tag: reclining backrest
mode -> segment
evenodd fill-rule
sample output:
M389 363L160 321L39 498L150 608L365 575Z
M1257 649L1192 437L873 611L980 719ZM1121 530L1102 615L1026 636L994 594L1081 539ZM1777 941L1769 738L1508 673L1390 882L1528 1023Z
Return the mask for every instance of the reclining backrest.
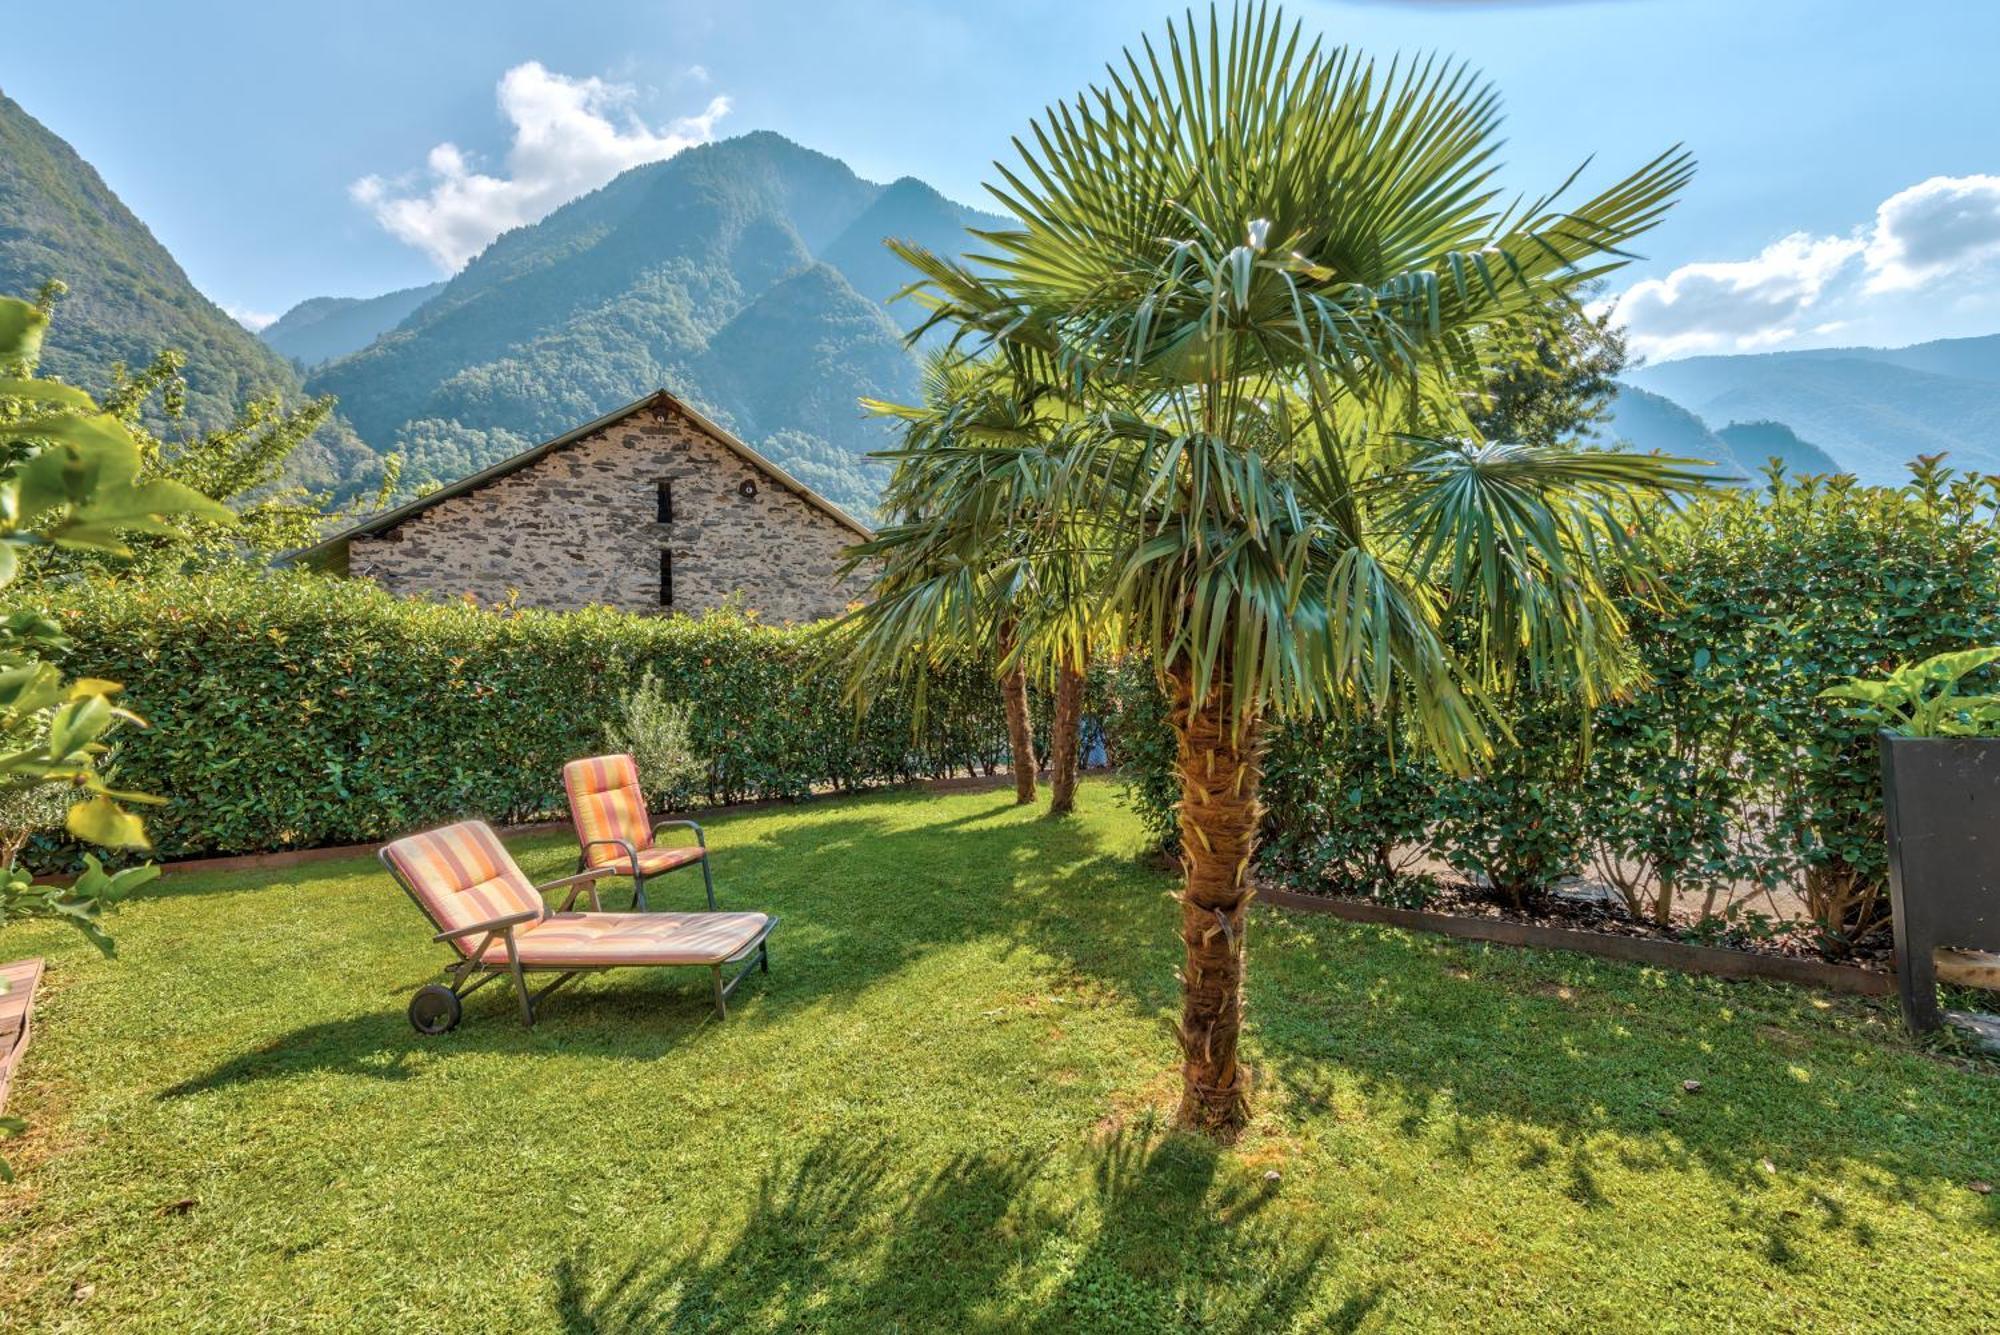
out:
M638 851L651 847L651 828L635 760L630 754L620 754L574 760L563 766L564 783L579 843L585 846L586 867L606 865L624 857L622 850L611 844L590 844L593 840L624 839Z
M440 930L449 930L530 910L546 916L546 905L493 832L483 821L467 821L400 839L386 846L382 852ZM481 942L477 933L453 943L468 956ZM517 935L535 925L531 923L516 928Z

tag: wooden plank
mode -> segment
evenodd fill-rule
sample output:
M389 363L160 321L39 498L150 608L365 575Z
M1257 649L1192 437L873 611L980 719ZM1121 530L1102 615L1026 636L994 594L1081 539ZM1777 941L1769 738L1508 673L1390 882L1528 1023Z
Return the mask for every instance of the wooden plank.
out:
M39 957L0 966L0 984L6 989L0 992L0 1057L11 1047L13 1037L26 1027L28 1014L44 963Z
M0 1010L19 1013L18 1028L0 1037L0 1110L4 1110L13 1072L25 1051L32 1035L32 1005L43 971L43 962L39 957L0 966L0 977L6 980L9 990L0 997Z
M1257 899L1288 910L1327 914L1350 921L1393 926L1506 945L1570 951L1731 979L1770 979L1860 995L1884 996L1895 991L1892 974L1797 957L1777 956L1642 937L1631 937L1491 918L1481 918L1399 908L1367 902L1328 898L1275 889L1259 890Z

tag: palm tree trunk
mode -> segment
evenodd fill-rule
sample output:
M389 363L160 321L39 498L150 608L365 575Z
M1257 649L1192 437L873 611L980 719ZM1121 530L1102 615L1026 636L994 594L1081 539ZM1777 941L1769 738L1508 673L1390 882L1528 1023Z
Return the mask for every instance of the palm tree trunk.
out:
M1018 664L1002 673L1001 686L1010 742L1011 765L1015 782L1017 804L1031 804L1036 800L1038 764L1034 749L1025 670ZM1013 649L1014 629L1011 623L1001 628L999 649L1003 663Z
M1053 712L1051 752L1052 792L1051 814L1065 814L1073 811L1079 775L1081 714L1087 681L1087 666L1065 662L1060 669Z
M1240 1129L1249 1119L1249 1071L1238 1062L1245 952L1246 907L1252 893L1248 875L1263 813L1259 795L1263 742L1262 721L1254 713L1236 730L1229 683L1217 683L1204 701L1194 700L1191 668L1183 659L1169 669L1170 719L1177 740L1177 768L1183 793L1179 805L1181 856L1185 879L1181 905L1183 1016L1179 1033L1183 1054L1183 1089L1178 1118L1183 1125L1224 1136Z

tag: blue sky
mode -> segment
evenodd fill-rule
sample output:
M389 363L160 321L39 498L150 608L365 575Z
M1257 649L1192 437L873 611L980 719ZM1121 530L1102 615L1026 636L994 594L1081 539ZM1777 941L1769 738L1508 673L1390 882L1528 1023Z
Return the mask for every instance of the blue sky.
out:
M883 181L909 173L976 204L991 161L1045 104L1081 90L1123 46L1179 10L1120 0L810 0L695 0L292 4L73 0L10 14L0 88L77 147L218 302L247 316L274 314L309 295L363 295L434 279L505 224L528 220L619 168L703 138L772 128ZM2000 330L2000 91L1989 64L2000 43L2000 5L1980 0L1847 3L1842 0L1371 1L1288 5L1308 27L1382 55L1432 49L1467 58L1498 84L1508 108L1508 185L1538 193L1587 156L1600 183L1681 141L1703 164L1688 198L1617 287L1642 350L1654 357L1830 343L1891 343Z

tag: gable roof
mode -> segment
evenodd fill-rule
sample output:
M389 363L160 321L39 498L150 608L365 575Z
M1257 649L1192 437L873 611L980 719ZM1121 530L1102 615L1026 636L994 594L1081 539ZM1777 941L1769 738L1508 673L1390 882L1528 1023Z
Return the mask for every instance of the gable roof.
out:
M279 557L279 564L305 563L328 553L355 538L375 536L404 523L445 500L472 492L533 465L543 458L649 408L666 408L679 413L749 464L776 479L779 484L865 541L875 537L872 531L752 447L663 388L616 409L603 416L409 502L377 513L315 544Z

